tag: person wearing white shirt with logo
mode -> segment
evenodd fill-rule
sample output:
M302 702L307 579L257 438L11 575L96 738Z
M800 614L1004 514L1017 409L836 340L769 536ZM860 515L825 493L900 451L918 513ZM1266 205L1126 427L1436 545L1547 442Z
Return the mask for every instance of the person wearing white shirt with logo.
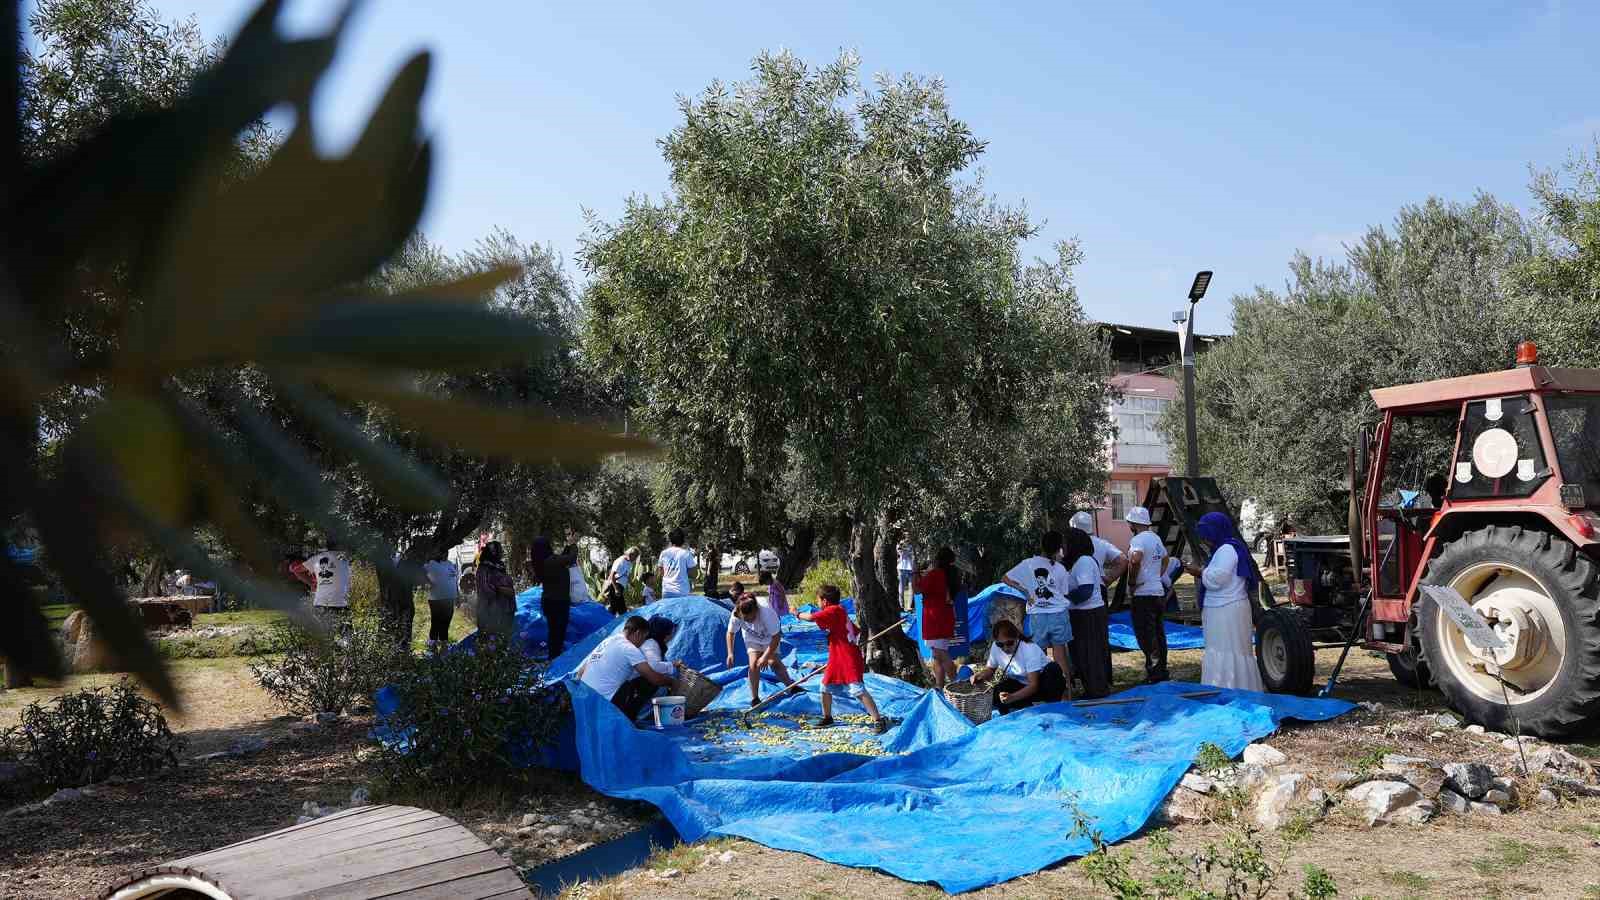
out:
M1051 657L1063 674L1071 672L1068 648L1073 639L1074 630L1068 614L1069 593L1072 587L1070 572L1056 560L1062 544L1062 533L1049 530L1041 535L1039 553L1018 563L1002 576L1002 582L1025 597L1029 631L1034 642L1047 649ZM991 623L998 635L998 621L1012 621L1013 626L1019 624L1008 615L998 619L991 610ZM992 605L1003 599L997 594L990 601Z
M1166 578L1168 555L1166 546L1151 528L1151 519L1147 508L1137 506L1128 510L1126 520L1133 533L1127 556L1132 581L1131 618L1136 638L1145 658L1146 684L1168 680L1168 654L1164 623L1167 589Z
M611 564L605 583L602 588L602 597L613 615L625 614L627 607L626 598L630 577L640 552L637 546L631 546Z
M1094 558L1090 536L1078 528L1068 528L1064 538L1064 563L1068 568L1071 578L1069 597L1071 601L1070 616L1073 637L1072 656L1077 666L1075 674L1083 680L1085 698L1094 700L1109 694L1112 677L1109 640L1109 611L1105 603L1103 575Z
M1062 699L1066 689L1066 680L1062 671L1036 644L1023 638L1018 628L1008 620L1001 620L995 624L994 636L985 665L973 675L974 684L983 684L998 676L1000 680L991 687L994 708L1001 714L1042 702L1056 702Z
M632 721L637 718L657 688L670 685L672 678L652 666L640 647L650 635L649 623L640 616L632 616L624 624L621 630L602 641L578 669L576 675L581 682L607 698Z

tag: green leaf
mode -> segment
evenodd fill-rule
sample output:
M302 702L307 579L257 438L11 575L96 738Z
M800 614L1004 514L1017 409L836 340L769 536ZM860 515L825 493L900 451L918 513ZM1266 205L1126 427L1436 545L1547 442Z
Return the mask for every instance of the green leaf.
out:
M329 306L291 331L270 338L242 354L264 363L297 365L325 361L335 364L341 360L363 364L408 369L483 369L524 360L549 344L547 336L537 322L476 306L464 306L458 302L413 300L402 304L381 300Z
M400 419L416 427L438 443L453 446L470 453L499 458L537 462L597 460L611 454L653 451L653 444L643 438L615 434L590 426L556 421L524 411L501 409L469 401L434 397L404 386L348 371L319 371L309 374L335 393L352 400L374 403L389 409Z
M63 662L57 648L57 643L38 602L39 598L22 571L7 558L0 558L0 605L0 657L26 674L58 679L63 675Z
M449 488L437 476L418 465L397 449L382 441L371 438L349 422L335 404L318 392L294 380L278 379L280 387L297 408L310 418L325 438L359 462L378 488L395 504L417 512L433 511L443 506L449 495Z

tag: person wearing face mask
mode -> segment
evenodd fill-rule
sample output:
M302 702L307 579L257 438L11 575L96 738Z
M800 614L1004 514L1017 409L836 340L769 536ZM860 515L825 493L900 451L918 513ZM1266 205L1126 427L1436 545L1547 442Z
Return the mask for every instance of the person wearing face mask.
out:
M1252 646L1253 627L1251 603L1260 579L1253 560L1230 519L1224 513L1212 512L1200 517L1196 535L1211 551L1210 560L1203 566L1191 562L1184 569L1196 579L1197 593L1201 607L1205 648L1202 660L1202 683L1218 687L1263 692L1265 688L1259 673Z

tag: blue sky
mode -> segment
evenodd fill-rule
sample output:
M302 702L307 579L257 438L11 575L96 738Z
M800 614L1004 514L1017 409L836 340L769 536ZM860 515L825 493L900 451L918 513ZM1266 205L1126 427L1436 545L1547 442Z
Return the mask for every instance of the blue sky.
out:
M988 188L1004 202L1024 203L1043 229L1028 252L1045 255L1054 241L1076 236L1088 254L1078 278L1084 306L1098 319L1165 325L1199 267L1217 271L1199 328L1226 331L1224 298L1259 284L1281 286L1293 250L1332 256L1370 224L1389 222L1398 206L1433 195L1462 200L1483 189L1527 208L1528 166L1557 167L1600 132L1600 3L1344 3L1114 4L840 3L548 3L507 0L369 0L361 10L342 61L323 90L319 127L328 150L351 140L391 73L415 49L431 47L437 60L426 116L442 150L425 231L450 248L464 248L496 224L563 253L574 276L584 208L613 219L627 194L665 191L666 173L655 142L679 120L674 96L697 93L714 79L741 80L758 50L786 48L815 63L832 59L842 47L859 51L865 71L942 76L955 113L991 144L983 162ZM244 0L154 0L169 17L195 15L207 35L232 33L255 3ZM327 21L335 3L291 0L285 26L297 32Z

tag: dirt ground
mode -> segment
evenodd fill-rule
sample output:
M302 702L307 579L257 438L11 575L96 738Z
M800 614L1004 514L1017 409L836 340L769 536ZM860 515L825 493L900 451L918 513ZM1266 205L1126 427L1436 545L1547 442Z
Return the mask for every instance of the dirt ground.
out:
M289 737L291 722L255 687L242 660L183 660L173 666L189 705L173 725L191 740L191 756L223 749L249 734L270 739L267 749L242 757L196 762L148 782L104 785L80 802L0 815L0 898L84 898L116 873L206 850L291 824L305 801L342 804L363 778L355 757L369 723L359 718L305 736ZM1265 839L1271 855L1286 854L1284 888L1297 886L1304 864L1320 865L1334 875L1341 897L1521 897L1600 898L1600 800L1585 800L1550 810L1516 811L1498 818L1439 818L1425 826L1367 826L1336 810L1288 846L1280 834ZM576 886L566 896L599 898L694 897L715 898L934 897L942 892L874 872L834 866L801 854L775 851L738 840L668 850L641 867L606 882ZM1353 652L1338 696L1384 704L1378 711L1359 710L1330 723L1289 726L1269 741L1288 755L1295 769L1318 779L1390 752L1453 760L1510 762L1497 743L1454 729L1434 738L1435 727L1417 714L1443 710L1439 694L1403 688L1391 679L1383 659ZM486 799L455 808L439 805L490 841L506 836L525 812L564 815L594 802L615 829L646 819L650 810L597 796L571 777L552 774L526 797ZM976 897L1104 896L1074 862L972 894ZM524 866L573 852L601 835L576 835L569 840L515 850L514 861ZM1176 827L1177 842L1191 848L1224 839L1229 827L1215 823ZM24 703L52 694L59 687L0 693L0 725L12 723ZM1174 676L1187 679L1198 676L1199 651L1173 653ZM1119 687L1141 678L1134 653L1116 655ZM1115 848L1142 860L1150 849L1147 835ZM1326 650L1318 656L1324 679L1338 653ZM115 675L73 678L67 686L110 681ZM1600 757L1595 746L1569 745L1579 756ZM737 855L732 864L718 861L729 849Z

